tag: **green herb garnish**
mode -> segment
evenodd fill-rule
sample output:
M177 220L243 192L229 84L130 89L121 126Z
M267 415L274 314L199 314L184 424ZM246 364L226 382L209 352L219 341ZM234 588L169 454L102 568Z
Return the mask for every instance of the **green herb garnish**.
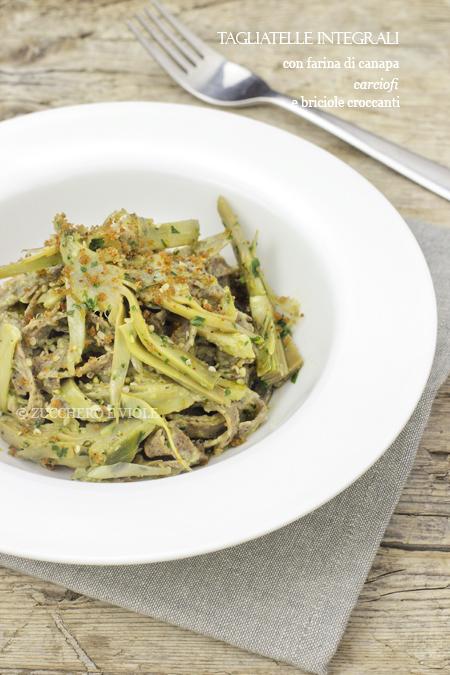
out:
M286 337L291 334L291 330L288 325L284 319L279 319L276 323L279 329L280 329L279 332L280 336L282 339Z
M86 297L83 303L87 310L92 312L96 310L96 299L94 298Z
M198 326L202 326L205 322L205 318L198 316L196 316L191 320L191 324L198 327Z
M105 241L103 237L97 237L99 238L94 238L90 241L89 245L89 249L93 251L95 251L99 249L104 248L105 244Z
M258 277L259 275L260 262L258 258L253 258L251 262L251 269L253 276Z
M68 451L67 447L62 447L58 445L54 444L52 444L51 448L52 450L60 459L66 456Z

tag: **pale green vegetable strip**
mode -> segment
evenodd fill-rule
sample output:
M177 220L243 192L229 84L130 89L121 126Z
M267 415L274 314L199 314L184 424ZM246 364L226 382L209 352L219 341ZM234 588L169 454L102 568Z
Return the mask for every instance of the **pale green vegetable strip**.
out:
M114 408L116 420L118 420L118 408L120 404L122 390L125 382L130 362L130 353L127 347L127 344L123 335L119 329L124 322L125 310L123 301L122 301L116 317L114 345L113 357L111 370L110 389L110 401Z
M184 410L197 402L202 400L202 396L191 391L179 385L171 383L161 384L138 385L138 384L130 385L133 393L156 409L162 415L166 415Z
M76 451L76 446L69 447L55 443L49 445L38 440L30 443L29 446L17 452L17 456L26 459L37 462L50 460L53 465L65 466L71 468L85 467L89 466L89 458L87 455L79 456ZM66 454L61 455L62 451Z
M17 451L17 456L34 461L48 460L57 465L67 466L71 468L84 467L89 465L89 458L86 451L82 453L82 441L90 440L93 436L84 430L77 433L63 432L59 426L53 423L45 425L39 430L39 434L35 435L32 429L28 429L11 416L1 416L0 421L0 432L5 441Z
M69 345L67 357L67 370L72 377L75 373L75 367L81 359L84 348L85 340L85 324L86 312L85 308L76 302L68 279L66 276L66 286L67 294L66 298L69 333ZM69 268L73 267L80 249L80 243L78 237L72 231L65 231L61 233L60 244L60 251L64 265Z
M167 338L165 339L157 334L150 331L140 309L138 301L132 292L129 288L124 287L123 292L129 303L131 320L138 335L143 344L150 353L165 361L184 374L207 389L213 389L217 382L219 376L215 373L209 371L206 365L194 356L190 355L170 344Z
M119 239L139 248L155 251L194 244L197 240L199 235L199 221L194 219L155 224L152 219L144 218L121 210L110 215L103 226L94 229L89 237L90 241L102 239L105 235L106 245L111 244L109 235L111 228L119 232Z
M283 344L288 367L288 375L290 376L297 372L303 365L303 359L292 337L289 335L283 339Z
M147 365L178 383L210 400L223 405L227 402L222 391L218 388L211 390L207 389L194 381L181 372L177 370L170 365L165 363L158 358L149 353L142 345L138 343L133 333L133 327L129 324L125 324L119 329L122 331L127 343L128 348L131 354Z
M249 360L254 360L255 356L250 338L248 336L241 333L225 333L212 330L207 327L199 326L197 329L199 334L210 342L218 346L222 351L238 358Z
M275 325L273 307L259 272L259 261L245 239L240 225L229 204L223 197L219 197L218 204L218 210L225 228L232 238L234 249L243 271L249 296L251 313L258 332L264 341L263 345L257 347L257 375L270 384L280 384L288 375L288 367L282 342Z
M139 419L131 418L122 420L118 422L114 421L107 425L103 425L89 449L89 456L91 463L95 465L110 464L123 461L128 462L132 462L139 448L140 443L151 433L158 424L156 419Z
M34 272L43 269L60 264L61 264L62 260L57 244L45 247L34 253L16 262L5 265L0 267L0 279L21 274Z
M85 326L86 310L81 306L68 294L66 299L67 305L67 313L69 332L69 347L67 357L67 370L72 377L75 373L75 366L80 362L84 348L85 340Z
M251 392L246 385L240 384L234 381L228 380L221 377L219 381L219 385L224 388L224 391L230 402L231 401L239 401Z
M166 248L178 247L186 245L191 245L197 241L199 234L199 224L198 220L191 219L191 220L176 221L164 223L156 225L149 225L144 227L142 231L145 239L149 241L151 248L158 250Z
M164 297L161 301L161 306L170 311L190 320L194 320L198 317L204 320L204 325L214 329L232 333L240 328L227 316L206 310L197 302L192 298L188 298L181 296L174 296L172 297Z
M283 298L276 296L266 280L265 276L261 270L260 275L268 296L274 309L283 317L287 326L289 327L295 324L300 315L300 310L299 303L292 298L284 297ZM281 338L284 350L288 371L287 376L289 377L295 373L303 366L303 359L294 341L289 333Z
M237 318L238 314L234 301L232 294L228 286L224 290L224 296L222 300L222 311L231 321L235 322Z
M12 324L4 322L0 325L0 358L1 362L0 375L0 410L7 413L8 407L8 396L13 364L15 349L17 344L21 338L20 330Z
M131 363L134 369L138 374L142 374L144 370L144 368L142 362L135 358L136 357L131 356Z
M119 462L114 464L108 465L97 466L86 469L77 469L72 476L73 480L94 481L110 480L128 478L155 478L169 475L174 472L171 466L166 466L162 463L150 465L146 465L127 462Z
M189 466L180 454L174 443L172 435L165 419L158 414L155 409L151 407L148 403L137 397L132 395L122 394L122 401L126 407L132 406L143 414L144 418L152 420L155 424L163 429L167 437L168 442L173 455L183 469L187 471L191 470Z
M219 254L222 249L230 243L230 236L226 233L223 232L216 234L198 241L195 245L194 248L195 253L207 253L208 256L211 257Z
M195 393L180 385L172 382L152 381L153 380L143 378L142 381L131 382L129 386L132 393L149 404L161 415L166 415L184 410L195 403L205 399L199 394ZM92 388L89 392L90 396L95 399L105 400L109 400L110 391L108 386L99 384ZM142 361L137 362L142 365Z
M73 412L74 416L80 419L89 420L92 422L101 421L102 417L102 410L100 406L86 396L81 390L73 379L67 379L62 382L60 396Z

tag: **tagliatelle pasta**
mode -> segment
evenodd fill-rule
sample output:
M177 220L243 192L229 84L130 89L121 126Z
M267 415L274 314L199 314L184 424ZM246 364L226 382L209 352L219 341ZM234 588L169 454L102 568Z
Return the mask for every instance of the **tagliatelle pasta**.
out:
M0 269L0 278L13 277L0 288L0 356L3 362L0 377L0 432L14 455L51 467L62 466L73 468L75 479L95 481L164 477L190 470L232 445L239 445L264 422L272 389L295 377L303 362L290 333L300 314L297 301L277 296L269 287L256 254L256 240L249 244L230 205L221 196L217 205L225 231L202 240L198 221L188 220L159 224L123 210L112 213L102 225L90 228L70 224L63 213L54 217L55 232L42 249ZM229 265L220 253L230 243L235 250L236 265Z

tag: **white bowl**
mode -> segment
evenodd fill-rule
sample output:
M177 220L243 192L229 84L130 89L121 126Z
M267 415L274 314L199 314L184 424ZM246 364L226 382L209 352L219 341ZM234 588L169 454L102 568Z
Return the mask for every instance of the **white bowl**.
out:
M228 196L249 235L259 229L259 259L276 291L299 298L305 315L294 337L306 361L295 385L288 383L273 397L269 421L244 445L228 451L204 468L169 479L117 484L71 483L64 472L49 472L33 464L0 453L0 507L9 516L0 520L0 548L5 553L52 561L103 564L147 562L189 556L229 546L269 532L313 510L353 482L384 452L410 417L425 385L435 348L436 310L431 278L420 249L402 218L376 189L345 164L315 146L275 128L239 116L198 107L145 103L111 103L59 109L25 116L0 124L0 222L2 229L1 264L17 258L21 249L40 245L50 231L54 213L64 210L71 221L89 225L100 222L111 211L121 207L161 220L199 217L202 233L209 234L222 230L215 206L218 194Z

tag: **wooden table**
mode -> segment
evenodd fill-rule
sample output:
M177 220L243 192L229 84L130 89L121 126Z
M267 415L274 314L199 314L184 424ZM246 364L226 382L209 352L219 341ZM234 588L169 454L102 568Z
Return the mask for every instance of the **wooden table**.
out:
M204 38L214 43L218 30L399 30L400 47L221 47L228 56L256 69L278 88L291 94L356 96L351 84L357 79L391 78L394 73L336 70L285 70L281 61L308 56L338 58L351 54L368 59L399 58L401 108L392 111L346 110L342 113L349 119L442 163L449 159L449 120L448 39L450 11L447 0L361 0L357 3L325 0L306 3L288 0L177 0L176 9ZM450 524L449 439L450 390L448 384L439 393L413 469L330 670L335 675L450 673ZM0 569L0 673L120 673L143 672L158 675L279 675L301 671L215 641L75 594L60 587ZM0 0L0 119L55 106L91 101L134 99L193 102L153 64L123 26L123 19L145 4L145 0ZM242 113L290 130L333 152L371 180L406 217L416 217L438 225L448 225L448 204L321 131L278 109L251 109Z

